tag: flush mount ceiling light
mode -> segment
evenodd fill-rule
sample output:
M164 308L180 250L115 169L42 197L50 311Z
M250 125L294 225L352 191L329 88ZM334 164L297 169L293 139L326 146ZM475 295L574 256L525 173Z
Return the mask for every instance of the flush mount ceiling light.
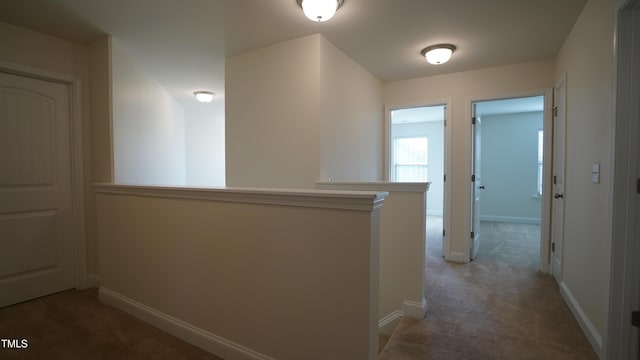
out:
M426 59L430 64L436 65L446 63L450 58L452 54L456 49L455 45L447 44L439 44L430 46L422 50L421 53Z
M332 18L337 10L344 4L344 0L296 0L298 4L303 10L306 17L313 21L318 22L323 22L328 20Z
M192 94L194 94L196 98L199 102L207 103L212 101L214 97L215 94L213 92L205 91L196 91Z

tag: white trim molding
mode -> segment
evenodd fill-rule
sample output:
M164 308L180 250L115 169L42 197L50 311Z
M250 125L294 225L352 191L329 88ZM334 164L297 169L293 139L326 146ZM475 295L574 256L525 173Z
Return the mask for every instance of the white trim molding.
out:
M380 209L383 205L388 192L344 191L286 189L234 188L224 187L212 188L153 186L107 184L93 184L96 193L136 196L202 200L228 202L263 204L289 206L340 209L359 211L372 211Z
M404 316L403 312L399 310L395 310L384 317L378 321L378 328L379 334L392 335L400 320L402 316Z
M564 281L560 283L560 292L575 318L576 318L580 326L598 357L602 359L602 337L593 325L590 320L573 295L571 291Z
M187 342L203 349L211 353L229 360L275 360L275 359L207 331L175 318L118 293L112 290L101 287L99 290L99 299L105 303L132 315L165 331Z
M428 192L431 182L398 182L376 181L367 182L335 181L330 181L324 182L316 182L316 188L327 190L337 189L355 191L383 191L406 192Z
M403 317L408 317L420 320L423 319L427 309L427 303L424 297L420 302L409 300L405 300L402 304L401 310L395 310L378 320L379 333L382 334L391 335L395 329L399 321Z
M423 319L427 309L427 303L425 298L422 298L420 302L409 300L405 300L402 305L402 311L405 316L417 319Z
M502 222L514 223L527 224L541 224L541 218L523 217L504 216L494 215L481 215L480 218L481 221Z
M445 256L445 260L460 263L467 263L467 256L465 253L459 252L450 251L448 257Z

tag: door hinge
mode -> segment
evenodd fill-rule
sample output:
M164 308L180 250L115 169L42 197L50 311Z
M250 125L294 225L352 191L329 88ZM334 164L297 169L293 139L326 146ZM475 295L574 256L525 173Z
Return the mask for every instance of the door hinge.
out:
M555 252L555 242L552 242L551 245L551 251L554 252Z
M471 177L471 181L473 182L477 181L476 180L475 174L472 174Z
M552 109L553 116L556 116L557 118L558 114L558 108L557 106L553 106Z
M637 181L637 193L640 194L640 178L638 178Z
M443 229L443 233L442 234L444 238L446 235L446 231L447 230Z
M631 324L635 327L640 327L640 311L632 311L631 316Z
M470 236L473 240L475 238L475 234L474 231L471 231Z
M472 125L475 125L476 123L476 117L475 116L471 118L472 122Z
M555 174L553 177L553 184L556 185L557 183L557 177Z
M446 182L446 173L443 177L443 181Z

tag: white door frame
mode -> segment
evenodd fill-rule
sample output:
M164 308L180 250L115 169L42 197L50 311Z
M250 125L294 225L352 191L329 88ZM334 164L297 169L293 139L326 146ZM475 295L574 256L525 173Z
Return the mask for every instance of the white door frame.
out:
M480 163L481 157L481 140L482 136L481 129L481 118L477 114L477 106L476 102L471 102L471 118L476 120L471 122L472 129L471 142L471 172L472 176L471 185L471 206L470 232L469 257L470 261L476 258L479 251L481 231L480 230L480 205L482 180L480 172L481 167Z
M391 111L402 109L424 107L445 105L444 149L444 173L447 178L444 184L443 229L448 236L444 236L443 247L443 255L447 261L451 258L450 249L450 243L451 205L451 182L449 174L451 173L451 153L452 149L451 134L451 99L443 99L441 100L432 100L418 103L398 104L389 105L385 106L385 125L384 148L384 181L390 181L391 161L392 161L390 152L392 139L391 124Z
M61 73L3 61L0 60L0 71L21 76L65 84L69 87L70 109L71 189L71 196L73 227L73 237L75 265L75 287L80 289L90 287L96 284L89 280L87 262L87 247L85 227L84 181L83 164L83 146L81 107L81 95L80 78Z
M553 88L540 89L518 92L512 92L492 95L467 97L466 102L466 114L468 114L469 126L464 127L467 132L466 136L468 145L472 144L471 117L472 119L472 104L478 102L509 99L527 97L544 96L543 123L544 139L543 178L543 194L541 206L540 253L539 270L543 273L549 273L550 269L550 223L551 205L550 196L551 180L551 162L551 138L552 120L551 113L553 93ZM471 229L472 195L471 186L468 186L465 195L465 202L467 205L464 228ZM468 180L470 185L471 179L471 173L472 153L468 150L468 164L467 168L469 169ZM465 249L470 249L471 241L469 234L465 235ZM467 255L466 262L470 261L470 253L468 250Z
M638 338L639 330L630 325L631 310L638 310L640 277L637 261L640 257L640 245L636 242L640 230L635 222L638 216L639 196L636 191L637 179L640 170L638 162L640 151L636 138L640 127L640 110L636 101L640 93L640 66L640 49L633 53L633 43L640 42L640 26L635 25L640 17L640 0L618 0L616 10L615 43L615 83L614 102L615 106L612 136L611 162L613 166L613 179L610 183L611 245L607 331L603 339L603 353L607 359L629 359L638 357Z
M566 133L567 109L566 104L567 100L567 75L565 72L557 82L554 88L552 103L553 107L552 112L551 145L553 149L551 159L551 176L555 180L554 176L559 176L561 184L557 185L552 181L549 188L550 190L545 196L551 202L550 221L550 244L555 247L555 251L550 251L550 272L555 278L557 283L560 284L562 280L562 272L564 248L564 222L565 208L564 201L566 170ZM561 202L562 209L557 215L554 211L555 202ZM560 151L556 151L556 145L561 145L562 149L561 154L562 158L557 158ZM560 223L555 225L558 227L554 228L554 219L559 216ZM557 101L560 94L562 97L562 103L559 107ZM559 144L556 143L559 137L558 130L561 130L561 139ZM562 195L561 199L553 199L557 194ZM555 259L559 259L558 265L554 265ZM560 168L556 169L556 163L560 163ZM555 234L556 229L561 233ZM560 186L562 186L562 190L557 190ZM561 123L558 119L562 119ZM562 92L557 90L562 89ZM554 234L559 237L554 237Z

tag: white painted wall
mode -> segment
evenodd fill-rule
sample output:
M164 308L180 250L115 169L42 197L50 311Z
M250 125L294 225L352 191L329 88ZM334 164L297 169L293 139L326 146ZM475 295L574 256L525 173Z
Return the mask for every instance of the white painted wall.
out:
M554 73L555 65L553 60L543 60L541 61L496 67L465 72L386 83L383 88L383 97L385 105L391 108L428 102L437 102L442 99L451 99L451 118L447 123L451 128L451 158L452 166L447 175L447 182L452 187L451 196L451 228L446 232L450 238L450 254L444 254L449 258L463 259L468 252L465 245L469 236L470 186L470 135L470 101L475 100L485 100L489 98L502 98L550 88L554 86Z
M231 57L226 62L226 167L227 185L242 186L313 188L316 181L330 176L336 179L376 180L382 176L382 138L381 85L379 81L343 54L320 35L316 34Z
M427 191L430 187L425 183L367 182L318 182L315 187L326 190L365 191L388 192L384 206L380 211L379 280L379 325L381 333L391 334L395 329L396 321L401 315L417 318L422 318L426 309L424 291L426 216L425 212Z
M186 184L192 186L225 186L225 124L224 101L215 99L212 103L197 104L198 107L214 108L213 111L202 112L197 109L185 109L185 130Z
M415 123L395 124L392 125L392 139L401 137L420 136L426 136L428 139L428 162L427 181L431 183L427 195L427 215L443 216L444 193L444 120Z
M611 172L610 155L612 118L613 59L614 2L609 0L589 0L559 54L556 67L556 80L566 73L567 78L566 157L564 236L562 284L565 298L571 298L570 304L595 348L600 352L600 338L605 332L609 284L608 280L609 268L610 239L609 224L612 216L609 207ZM600 164L601 180L598 185L591 182L591 168L594 163Z
M181 106L119 45L117 40L113 38L111 51L112 59L113 137L114 163L114 178L116 183L131 184L161 184L182 185L186 184L185 131L185 115Z
M288 191L266 190L167 188L122 186L106 184L96 186L101 279L100 298L173 334L227 359L376 359L378 336L378 274L379 210L385 195L374 192Z
M382 179L383 133L382 93L381 82L320 35L320 93L321 99L320 179L325 180L329 178L350 181L370 181Z
M541 215L541 198L537 196L537 169L538 131L543 129L543 112L537 112L495 115L482 115L481 169L482 183L486 188L482 192L480 211L481 220L525 222L540 223Z
M226 62L225 92L226 96L226 181L229 186L288 187L297 188L310 188L318 178L320 142L320 128L319 35L289 41L229 58Z

